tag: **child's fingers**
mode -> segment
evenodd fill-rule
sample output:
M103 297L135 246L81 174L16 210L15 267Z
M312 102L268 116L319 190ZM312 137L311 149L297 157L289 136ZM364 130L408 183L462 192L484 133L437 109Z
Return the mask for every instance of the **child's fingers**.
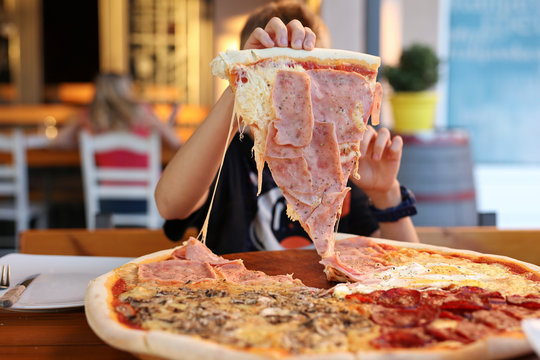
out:
M273 17L267 24L264 30L272 37L273 37L274 41L278 46L283 47L288 47L288 30L286 25L277 17Z
M390 147L388 149L388 153L387 155L390 160L399 160L401 157L403 145L403 141L401 137L402 136L395 136L392 140Z
M305 50L311 50L314 48L316 40L316 36L315 34L309 27L305 27L305 36L303 46Z
M291 47L295 49L302 49L306 33L304 27L299 20L294 19L287 24L287 29L289 34Z
M253 32L250 38L253 38L251 42L249 40L245 43L259 43L264 47L268 48L269 47L273 47L275 44L271 37L270 36L266 31L259 27L253 31Z
M390 139L391 139L389 130L385 128L381 128L378 132L373 147L372 159L375 160L380 160L382 157L383 153L387 147L390 143Z
M367 154L369 146L372 140L376 135L375 131L372 126L368 126L366 131L364 132L360 146L360 152L362 157L365 157Z

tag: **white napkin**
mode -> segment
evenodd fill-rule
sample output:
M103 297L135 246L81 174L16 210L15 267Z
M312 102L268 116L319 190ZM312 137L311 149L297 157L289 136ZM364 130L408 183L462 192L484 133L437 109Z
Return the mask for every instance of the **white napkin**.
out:
M540 356L540 319L529 319L522 321L522 328L535 352Z

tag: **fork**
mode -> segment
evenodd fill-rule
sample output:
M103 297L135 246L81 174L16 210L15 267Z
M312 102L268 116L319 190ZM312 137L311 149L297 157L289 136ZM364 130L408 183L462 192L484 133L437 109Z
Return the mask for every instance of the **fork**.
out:
M7 289L10 285L10 266L8 265L2 265L2 268L0 274L0 289Z

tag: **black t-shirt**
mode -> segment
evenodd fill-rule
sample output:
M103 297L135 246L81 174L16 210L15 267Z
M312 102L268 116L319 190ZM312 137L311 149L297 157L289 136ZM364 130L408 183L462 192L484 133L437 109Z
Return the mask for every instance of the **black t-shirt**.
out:
M257 197L257 169L252 154L253 141L246 135L241 141L237 133L228 149L224 162L209 220L206 245L217 254L263 250L277 250L291 248L313 248L311 241L298 222L290 220L286 214L286 201L274 181L268 168L264 168L261 194ZM338 231L360 235L368 236L378 229L378 224L370 212L368 199L364 192L349 182L351 189L345 199L339 224ZM172 240L180 240L188 227L202 228L210 203L215 180L205 204L185 220L167 220L164 225L165 234Z

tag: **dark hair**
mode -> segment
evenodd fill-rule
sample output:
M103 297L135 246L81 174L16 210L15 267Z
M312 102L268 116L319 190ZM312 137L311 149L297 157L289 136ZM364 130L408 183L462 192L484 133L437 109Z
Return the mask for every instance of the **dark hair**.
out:
M295 19L299 20L303 26L311 28L319 39L327 29L326 27L320 18L304 4L298 1L290 0L272 2L258 8L250 15L242 30L240 42L241 48L243 48L247 40L253 31L258 27L264 28L272 17L278 17L286 24Z

